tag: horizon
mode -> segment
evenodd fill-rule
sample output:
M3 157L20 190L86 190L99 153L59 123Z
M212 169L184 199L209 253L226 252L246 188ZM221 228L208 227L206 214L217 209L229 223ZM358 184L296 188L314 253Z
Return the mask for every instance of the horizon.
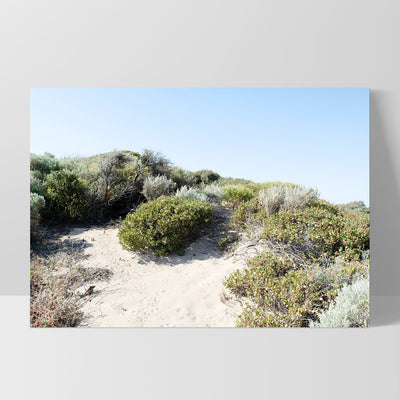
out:
M201 89L152 89L31 89L31 153L40 154L47 152L57 157L88 157L116 150L142 152L145 147L162 154L175 165L191 171L210 169L225 177L246 179L256 182L280 181L293 183L318 189L321 198L336 204L342 204L354 201L362 201L369 207L369 89Z

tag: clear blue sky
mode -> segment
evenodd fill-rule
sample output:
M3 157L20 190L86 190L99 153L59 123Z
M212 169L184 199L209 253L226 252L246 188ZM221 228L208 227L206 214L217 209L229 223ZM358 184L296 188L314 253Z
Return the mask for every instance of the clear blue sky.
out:
M114 149L140 151L146 148L161 152L175 164L193 171L206 168L214 170L221 175L250 179L257 182L270 181L286 181L318 188L323 198L335 203L362 200L369 205L369 89L245 89L241 88L223 89L194 88L190 89L166 89L132 88L110 89L72 89L31 89L31 105L30 136L31 152L38 154L49 152L57 156L87 156L110 151Z

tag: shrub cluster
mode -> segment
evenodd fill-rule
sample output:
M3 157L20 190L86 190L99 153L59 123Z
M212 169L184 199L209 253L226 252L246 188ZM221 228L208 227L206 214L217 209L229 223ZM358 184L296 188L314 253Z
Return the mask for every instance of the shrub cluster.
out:
M47 152L43 156L31 155L30 187L31 197L31 231L34 231L41 216L48 219L55 219L63 221L73 219L79 219L85 209L86 202L84 182L71 169L72 163L64 164Z
M354 201L344 204L341 205L341 206L350 211L361 214L368 215L369 215L370 212L368 207L367 207L363 201Z
M240 203L235 210L232 215L231 220L231 224L233 228L243 231L247 229L249 225L254 224L252 223L262 224L262 221L267 217L267 213L256 198L254 198L249 201Z
M207 185L205 184L210 184L216 181L220 178L219 174L215 172L210 170L205 169L193 173L195 179L195 183L199 185L200 184Z
M106 218L124 215L145 199L143 192L149 199L172 191L175 184L167 177L171 172L170 162L164 156L145 149L142 154L126 151L116 151L87 158L78 159L65 159L57 160L53 155L46 153L41 157L31 153L31 192L43 196L46 201L46 206L41 210L42 218L61 221L100 221Z
M321 310L325 310L336 296L341 285L353 282L356 278L365 274L369 265L365 262L348 264L344 263L333 264L325 269L318 265L308 268L294 268L289 259L277 257L268 251L247 261L247 269L241 271L235 271L225 282L225 286L238 296L247 298L244 309L238 320L238 326L257 327L307 327L311 321L316 321L319 317Z
M68 170L61 170L59 171L54 171L46 176L44 185L45 187L45 192L46 206L43 211L45 216L48 218L55 218L62 221L75 220L81 220L83 215L85 215L85 209L87 205L86 198L86 189L84 183L75 173Z
M191 187L195 185L196 185L196 178L192 172L183 169L175 166L173 166L170 171L169 177L176 185L178 189L184 186L188 186Z
M57 159L49 153L42 155L31 154L31 161L30 165L31 173L31 193L36 193L45 199L45 205L33 219L37 221L39 215L44 220L67 222L73 221L98 222L108 219L125 215L146 200L150 201L165 195L172 195L178 189L177 197L192 198L202 201L218 202L225 196L225 192L216 184L220 178L219 174L211 170L204 169L196 172L192 172L173 165L161 154L146 149L141 153L129 151L114 151L85 158L71 158Z
M224 200L232 207L237 207L240 203L249 201L250 200L255 197L253 191L244 186L238 185L228 185L228 186L223 187L225 194Z
M248 268L243 271L237 271L226 280L225 285L235 294L247 299L238 321L238 326L263 326L274 327L309 326L310 322L316 326L322 326L330 321L335 326L344 326L344 322L339 322L339 318L347 318L349 326L365 326L368 305L363 296L362 307L357 305L351 317L344 311L349 303L332 311L326 311L343 287L348 299L350 290L345 288L360 280L367 280L369 275L369 216L348 211L340 206L335 206L316 198L316 192L288 185L282 188L272 187L268 190L260 191L259 200L254 198L249 201L240 203L232 215L232 225L239 230L250 232L255 228L263 230L261 237L267 240L270 251L248 261ZM342 299L338 299L338 305L345 304Z
M30 168L32 171L36 171L36 177L43 179L45 175L49 174L50 172L60 170L60 164L58 160L52 154L48 153L44 153L44 155L40 156L39 155L31 154L30 159Z
M153 201L141 204L136 211L128 215L122 224L118 234L120 242L125 249L132 250L141 250L150 249L154 250L156 255L166 255L173 252L184 252L185 247L189 241L196 237L200 229L208 223L212 215L212 206L208 203L204 203L197 200L183 198L176 196L162 196Z
M362 252L369 249L369 219L367 216L359 215L347 212L340 207L331 205L322 201L320 201L315 204L309 205L303 208L290 211L279 211L278 213L268 217L263 220L264 228L264 237L286 244L288 243L296 245L300 248L305 248L310 244L318 247L320 254L327 253L334 256L344 253L347 259L358 258L362 255Z

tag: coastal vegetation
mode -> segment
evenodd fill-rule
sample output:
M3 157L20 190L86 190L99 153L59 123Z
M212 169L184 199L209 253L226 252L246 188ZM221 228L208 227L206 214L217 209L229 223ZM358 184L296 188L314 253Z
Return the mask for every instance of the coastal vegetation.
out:
M259 254L245 260L245 268L239 269L227 276L224 282L226 289L242 303L242 310L235 323L240 327L328 327L341 326L352 327L369 326L369 210L363 202L357 201L337 206L321 199L317 190L292 183L272 182L256 183L245 179L222 177L212 170L189 171L174 165L164 156L148 149L140 153L131 151L115 151L86 158L59 159L48 153L41 155L31 154L30 167L31 261L31 326L77 326L79 319L79 297L70 287L78 288L79 277L86 271L75 267L71 254L65 258L42 253L43 232L56 226L77 225L91 226L120 220L118 237L122 248L137 252L150 251L160 258L171 254L183 254L188 245L201 235L205 235L216 210L224 208L232 211L230 226L242 238L255 237L262 247ZM220 251L234 251L235 240L228 236L217 243ZM54 265L68 270L67 278L53 278ZM108 275L106 271L98 271L96 277Z

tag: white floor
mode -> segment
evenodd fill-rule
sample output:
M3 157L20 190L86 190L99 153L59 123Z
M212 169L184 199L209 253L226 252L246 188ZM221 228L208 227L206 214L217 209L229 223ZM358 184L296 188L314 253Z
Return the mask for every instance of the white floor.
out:
M364 399L400 400L400 297L372 297L372 327L365 329L148 329L31 329L28 325L28 297L0 297L1 333L0 374L1 378L0 393L4 399L175 399L300 399Z

